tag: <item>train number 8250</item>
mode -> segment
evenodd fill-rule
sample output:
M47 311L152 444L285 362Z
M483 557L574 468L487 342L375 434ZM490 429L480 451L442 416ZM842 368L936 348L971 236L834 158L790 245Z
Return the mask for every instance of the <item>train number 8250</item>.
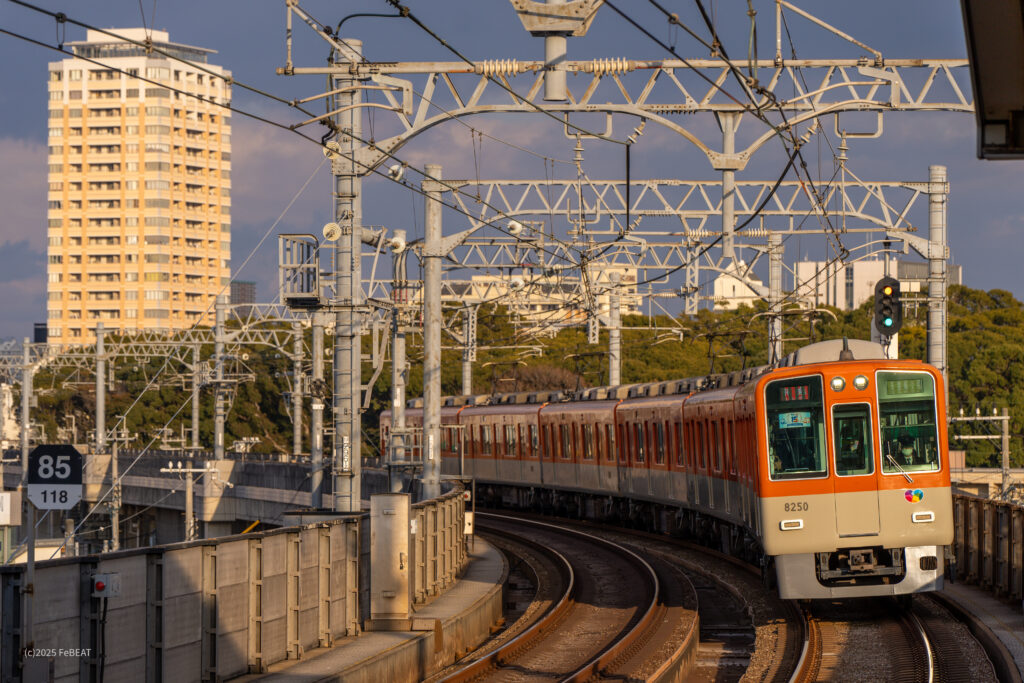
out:
M808 503L801 501L797 501L793 502L788 502L784 504L784 511L789 512L801 512L808 511L809 508Z

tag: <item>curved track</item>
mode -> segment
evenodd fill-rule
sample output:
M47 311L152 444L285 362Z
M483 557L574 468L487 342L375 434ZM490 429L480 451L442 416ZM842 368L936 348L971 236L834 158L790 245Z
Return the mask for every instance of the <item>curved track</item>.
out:
M512 639L446 678L450 681L477 680L524 681L582 681L609 678L621 680L639 668L649 659L650 649L660 645L666 628L677 621L671 613L675 606L666 603L662 579L675 578L666 567L656 568L623 546L592 535L546 523L520 518L478 515L478 529L518 543L525 543L561 558L564 590L539 619ZM679 658L669 657L669 668L653 677L659 680Z

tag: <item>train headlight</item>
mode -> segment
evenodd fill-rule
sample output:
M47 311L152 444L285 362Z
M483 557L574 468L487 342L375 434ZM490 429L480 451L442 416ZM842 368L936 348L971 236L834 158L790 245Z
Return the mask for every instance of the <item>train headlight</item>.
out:
M838 392L842 391L845 387L846 383L844 377L835 377L831 379L830 384L833 391Z
M863 390L867 388L869 383L868 378L864 375L859 375L854 378L853 383L854 387L858 390Z

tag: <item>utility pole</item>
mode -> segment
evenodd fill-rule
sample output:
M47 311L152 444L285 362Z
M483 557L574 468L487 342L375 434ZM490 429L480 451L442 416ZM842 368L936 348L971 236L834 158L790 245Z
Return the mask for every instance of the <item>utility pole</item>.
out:
M215 347L214 351L215 379L214 457L217 461L225 458L225 448L224 439L226 415L226 404L224 374L225 321L226 315L227 299L226 295L217 295L215 307Z
M199 468L193 467L193 462L190 458L184 464L179 460L176 465L169 461L167 467L159 469L161 473L179 474L184 475L185 485L185 541L195 540L197 536L194 509L194 474L206 474L211 471L209 467Z
M362 138L360 105L362 98L359 81L341 71L332 76L334 122L336 126L341 157L331 166L335 175L334 192L335 219L342 232L335 244L335 335L333 377L334 465L334 510L356 512L360 511L361 443L361 331L362 325L361 244L361 169L356 167L357 140ZM362 40L347 39L333 51L333 66L361 61Z
M296 459L301 457L302 451L303 383L302 369L303 351L303 337L301 325L294 322L292 326L293 336L293 357L292 406L293 440L292 454ZM282 461L286 461L287 457L282 454Z
M311 352L312 356L310 445L311 449L311 507L315 509L323 508L323 434L324 382L324 326L321 312L313 312L312 317L312 331Z
M435 164L426 164L426 176L422 182L422 189L425 195L425 236L423 248L424 276L423 298L424 314L424 328L423 337L424 355L423 447L424 456L423 473L423 496L425 500L440 496L440 467L439 456L440 430L441 366L441 295L442 221L441 198L443 186L439 181L442 176L442 166Z
M97 323L95 332L96 336L96 344L95 348L96 358L95 382L96 402L95 443L95 454L103 454L106 448L105 408L106 388L106 360L104 356L105 350L105 330L102 321Z

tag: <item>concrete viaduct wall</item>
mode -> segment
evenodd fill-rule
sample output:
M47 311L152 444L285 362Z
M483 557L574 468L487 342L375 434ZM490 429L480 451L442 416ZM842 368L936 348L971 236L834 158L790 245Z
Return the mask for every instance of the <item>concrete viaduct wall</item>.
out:
M34 647L48 657L52 651L55 681L98 680L101 666L105 682L218 680L266 670L269 665L359 633L362 620L369 618L369 516L354 514L327 521L245 535L48 561L37 563L34 585ZM423 604L454 583L467 561L462 530L464 507L460 488L413 507L420 531L414 539L416 568L411 587L416 603ZM17 680L24 566L0 566L0 681ZM92 576L97 573L117 573L120 578L120 596L103 599L91 597ZM64 657L59 653L71 650L88 651Z

